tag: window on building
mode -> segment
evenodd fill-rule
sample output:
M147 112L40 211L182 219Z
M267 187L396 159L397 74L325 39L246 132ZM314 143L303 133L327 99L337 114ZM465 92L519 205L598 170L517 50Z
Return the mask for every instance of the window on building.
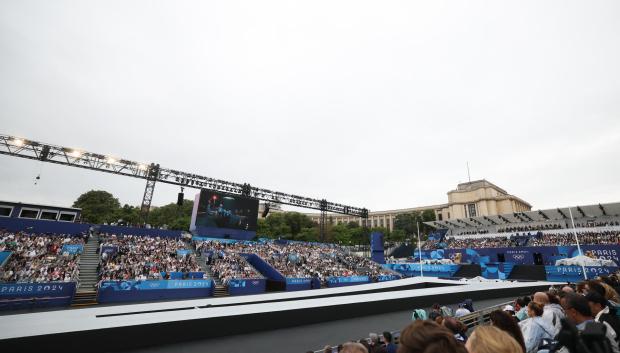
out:
M380 219L380 227L384 227L384 219Z
M467 217L477 217L476 206L476 205L472 203L467 205L468 211L469 216Z
M21 218L29 218L34 219L38 218L39 212L39 210L37 209L22 208L19 216Z
M59 221L73 222L74 221L76 217L76 213L61 212L59 219Z
M438 213L437 216L438 216L438 220L441 221L443 220L442 213Z
M58 215L58 211L43 210L41 213L39 218L43 220L56 220Z
M9 206L0 206L0 217L10 217L11 213L12 213L13 207Z

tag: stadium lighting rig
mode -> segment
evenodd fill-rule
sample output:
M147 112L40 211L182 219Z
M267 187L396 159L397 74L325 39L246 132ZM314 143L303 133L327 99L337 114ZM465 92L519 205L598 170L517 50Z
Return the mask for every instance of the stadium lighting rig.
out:
M154 163L142 163L107 155L89 152L21 138L13 136L0 134L0 154L92 170L143 179L147 181L141 208L141 214L143 221L147 224L150 207L155 185L158 182L198 189L205 189L253 198L273 203L277 203L321 211L321 229L324 230L324 225L326 212L348 215L364 218L368 218L368 209L329 202L324 199L317 199L254 187L247 183L237 183L161 167Z

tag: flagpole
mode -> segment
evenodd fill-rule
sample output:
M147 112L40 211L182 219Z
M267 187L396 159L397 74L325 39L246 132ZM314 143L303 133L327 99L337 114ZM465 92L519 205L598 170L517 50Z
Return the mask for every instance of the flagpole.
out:
M420 237L419 226L419 222L416 222L417 228L418 246L419 254L420 272L421 277L423 277L423 270L422 265L423 267L422 260L421 244Z
M583 255L580 246L578 239L576 230L572 213L570 206L569 208L568 207L571 220L573 231L577 247L579 255ZM587 276L586 269L583 261L582 263L582 267L584 279L586 280L588 279Z

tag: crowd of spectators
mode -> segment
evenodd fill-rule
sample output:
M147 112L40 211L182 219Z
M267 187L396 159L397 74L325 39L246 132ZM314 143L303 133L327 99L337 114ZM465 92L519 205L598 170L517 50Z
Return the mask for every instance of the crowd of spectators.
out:
M296 278L318 278L323 282L332 276L342 276L367 275L374 279L380 275L395 274L383 268L378 264L366 258L354 255L335 245L306 243L252 242L242 242L230 243L210 241L196 243L197 251L206 252L213 252L252 253L259 256L285 277Z
M227 286L232 279L248 279L263 278L263 276L252 266L248 263L244 257L235 252L225 251L217 251L208 257L207 262L209 264L214 275L219 278L223 285Z
M39 282L70 281L77 280L79 273L79 254L62 253L63 245L83 245L86 239L85 235L74 236L61 234L55 235L33 234L22 232L0 232L0 251L10 251L11 254L7 262L0 270L0 281L7 282Z
M101 239L103 247L115 246L118 250L110 255L106 252L102 253L98 271L100 280L135 280L158 279L169 279L172 272L183 272L183 278L187 277L190 272L200 272L201 269L197 262L194 254L179 255L178 250L186 249L187 245L181 239L126 235L122 236L110 235L104 235Z
M599 245L620 244L620 231L601 231L599 232L577 232L577 237L581 244L592 244ZM533 246L559 246L575 244L575 233L571 232L556 234L539 234L530 238L528 245Z
M413 321L400 331L393 334L399 339L395 343L390 332L384 332L382 336L371 334L369 338L351 341L335 347L326 346L323 352L364 353L414 353L430 352L463 353L517 353L554 352L573 353L586 352L578 348L586 346L592 352L619 353L620 319L617 312L620 308L619 299L620 282L616 274L571 285L552 287L546 292L537 292L530 296L516 298L514 302L490 313L488 324L481 324L469 331L457 314L453 315L437 303L428 312L416 310L412 318ZM475 312L471 306L466 312ZM460 307L472 304L464 302Z
M514 226L498 227L497 233L507 233L526 232L550 230L562 229L566 227L559 224L540 224L538 225L530 225Z
M539 231L535 234L504 236L472 238L448 236L441 245L444 248L449 248L456 249L473 247L478 248L516 247L525 246L563 246L575 244L575 235L570 229L563 233L544 233ZM576 232L579 240L580 244L597 245L611 245L620 244L620 231L617 230ZM440 244L436 241L428 241L421 247L425 250L429 250L437 248Z

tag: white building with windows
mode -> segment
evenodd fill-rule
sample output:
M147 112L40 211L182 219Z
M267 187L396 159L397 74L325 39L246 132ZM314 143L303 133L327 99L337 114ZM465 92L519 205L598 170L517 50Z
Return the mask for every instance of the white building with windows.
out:
M482 216L489 216L510 213L530 211L532 207L529 203L514 195L510 195L507 191L484 179L458 184L456 189L448 192L448 203L435 205L383 211L371 211L366 225L361 218L337 214L328 214L328 220L334 224L354 222L371 227L385 227L391 232L394 226L394 219L400 214L430 210L434 212L438 221L454 219L471 218ZM313 221L319 222L320 213L311 213L307 214Z

